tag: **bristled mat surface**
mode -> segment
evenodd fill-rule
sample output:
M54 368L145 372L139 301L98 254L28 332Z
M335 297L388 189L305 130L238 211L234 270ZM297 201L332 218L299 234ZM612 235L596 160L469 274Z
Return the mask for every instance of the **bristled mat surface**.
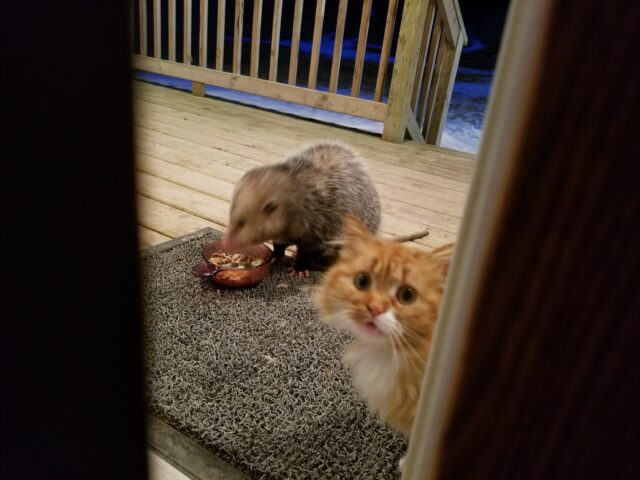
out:
M246 290L220 290L209 281L192 276L190 268L200 261L202 246L219 238L218 232L210 232L170 247L153 248L143 255L142 263L148 407L152 413L254 478L288 478L311 479L340 478L368 479L399 478L398 461L405 454L406 444L402 436L391 431L370 414L350 385L349 375L339 358L351 339L320 322L309 299L310 287L317 282L318 276L303 280L291 278L282 266L276 265L262 285Z

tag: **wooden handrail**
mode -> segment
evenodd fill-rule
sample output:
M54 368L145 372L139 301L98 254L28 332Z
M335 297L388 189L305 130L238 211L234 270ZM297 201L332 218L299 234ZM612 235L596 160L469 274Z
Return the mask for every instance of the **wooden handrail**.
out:
M245 61L246 74L242 74L242 40L245 0L235 0L232 12L225 12L225 1L217 0L217 20L215 26L208 23L210 0L200 0L197 4L199 22L193 26L193 0L184 0L183 23L183 54L180 64L176 58L176 0L167 0L167 33L162 33L161 0L131 0L138 3L138 55L134 63L140 69L160 73L170 73L192 81L194 94L204 95L204 83L207 83L385 122L383 138L396 142L403 141L407 131L414 141L439 143L461 49L466 42L466 35L457 0L405 0L401 20L397 21L399 0L391 0L387 3L383 38L373 98L361 98L361 86L365 63L373 0L361 0L359 31L349 93L345 94L339 83L344 67L341 61L349 0L307 0L315 12L307 87L297 87L301 36L308 32L302 32L304 0L297 0L285 3L293 9L291 43L287 78L278 81L278 70L283 0L273 0L273 10L268 78L260 79L260 55L264 0L253 0L250 58ZM337 11L334 46L328 85L329 93L318 91L318 77L325 12L328 1ZM224 72L225 19L227 13L233 16L233 38L231 72ZM192 60L192 29L197 28L198 58ZM209 45L215 38L215 68L209 65ZM147 31L148 1L152 2L152 32ZM395 30L399 29L397 47L394 55L392 44ZM392 67L391 82L385 81ZM384 102L387 84L389 91L388 100ZM163 37L168 43L163 54ZM153 54L149 54L151 40Z
M390 89L388 114L383 134L384 139L395 142L402 142L408 132L412 140L422 143L439 144L442 134L462 47L466 44L467 39L457 1L453 0L431 0L427 2L416 0L406 0L404 8L392 81Z
M462 33L462 38L463 44L466 44L468 40L458 2L454 0L436 0L436 1L441 17L446 24L446 28L444 30L448 42L456 47L460 33Z

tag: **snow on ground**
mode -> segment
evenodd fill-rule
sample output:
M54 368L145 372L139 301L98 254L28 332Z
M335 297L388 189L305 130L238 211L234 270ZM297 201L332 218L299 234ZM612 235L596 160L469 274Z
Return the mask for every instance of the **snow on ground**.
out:
M493 71L466 68L460 67L457 72L447 117L441 141L441 146L457 150L473 153L477 153L483 129L485 112L493 78Z

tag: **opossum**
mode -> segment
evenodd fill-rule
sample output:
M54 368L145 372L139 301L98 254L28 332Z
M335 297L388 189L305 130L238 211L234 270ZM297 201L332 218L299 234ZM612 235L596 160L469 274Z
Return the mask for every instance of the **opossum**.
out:
M341 235L343 218L349 213L357 217L373 234L379 230L381 215L379 197L364 160L349 148L338 144L325 142L313 145L291 156L281 163L255 168L247 172L236 185L232 199L229 222L225 237L228 243L243 245L260 243L271 240L274 244L274 257L282 258L288 245L296 245L298 249L293 272L308 274L309 269L324 270L337 258L338 248L333 242Z

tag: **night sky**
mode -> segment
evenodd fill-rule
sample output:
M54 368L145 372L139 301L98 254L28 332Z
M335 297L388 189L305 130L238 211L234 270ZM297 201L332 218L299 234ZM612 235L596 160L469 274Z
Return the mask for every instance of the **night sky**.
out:
M470 50L474 40L481 42L486 48L472 52L463 52L460 64L462 66L490 69L494 68L504 27L509 4L509 0L458 0L469 39L469 43L466 50Z

